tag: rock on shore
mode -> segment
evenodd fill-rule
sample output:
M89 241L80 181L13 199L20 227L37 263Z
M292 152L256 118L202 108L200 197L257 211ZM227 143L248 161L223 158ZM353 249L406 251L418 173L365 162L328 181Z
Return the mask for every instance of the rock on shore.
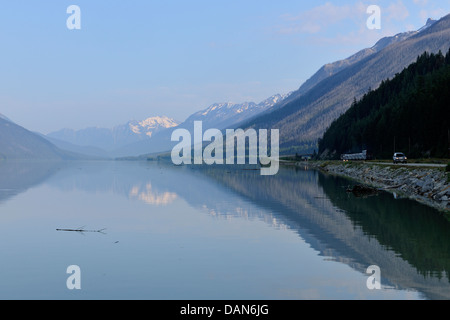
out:
M348 177L368 185L404 196L418 201L443 211L450 212L450 184L447 180L447 174L438 168L412 167L373 164L369 163L342 163L334 162L328 163L324 162L319 166L322 170L331 173Z

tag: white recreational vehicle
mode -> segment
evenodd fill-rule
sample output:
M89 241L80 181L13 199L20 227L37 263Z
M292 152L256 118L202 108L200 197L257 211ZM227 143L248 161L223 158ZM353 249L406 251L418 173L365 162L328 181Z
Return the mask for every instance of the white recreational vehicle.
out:
M356 160L365 161L363 160L368 160L367 151L368 150L364 150L360 153L352 154L345 154L341 155L341 159L344 161Z

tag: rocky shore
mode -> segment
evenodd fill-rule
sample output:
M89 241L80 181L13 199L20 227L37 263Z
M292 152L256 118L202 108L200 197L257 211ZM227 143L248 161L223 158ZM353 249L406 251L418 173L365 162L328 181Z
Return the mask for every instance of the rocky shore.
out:
M328 173L335 174L351 178L363 184L390 192L402 197L406 197L420 202L445 212L450 213L450 183L448 180L448 174L441 168L419 167L413 167L373 164L369 162L365 163L349 162L345 163L341 162L321 162L313 164L314 166Z

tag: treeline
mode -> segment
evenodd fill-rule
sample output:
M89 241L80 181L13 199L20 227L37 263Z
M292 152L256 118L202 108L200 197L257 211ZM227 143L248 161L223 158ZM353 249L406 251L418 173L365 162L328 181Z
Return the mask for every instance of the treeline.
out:
M391 158L394 152L405 152L410 158L433 157L443 158L449 157L450 123L450 49L445 56L440 52L436 54L425 53L418 57L417 61L390 80L383 81L377 90L370 90L359 102L355 99L350 109L331 124L319 142L319 153L322 157L331 158L339 158L341 154L359 152L366 150L376 158Z

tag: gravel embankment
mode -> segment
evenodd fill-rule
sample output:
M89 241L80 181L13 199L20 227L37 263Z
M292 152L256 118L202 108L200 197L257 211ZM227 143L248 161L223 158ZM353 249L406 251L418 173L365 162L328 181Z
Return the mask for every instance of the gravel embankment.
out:
M355 163L326 162L316 164L317 167L326 172L344 176L354 179L360 183L368 185L404 196L444 211L450 212L450 183L448 182L447 173L443 169L427 167L408 167L402 166L382 165L370 163Z

